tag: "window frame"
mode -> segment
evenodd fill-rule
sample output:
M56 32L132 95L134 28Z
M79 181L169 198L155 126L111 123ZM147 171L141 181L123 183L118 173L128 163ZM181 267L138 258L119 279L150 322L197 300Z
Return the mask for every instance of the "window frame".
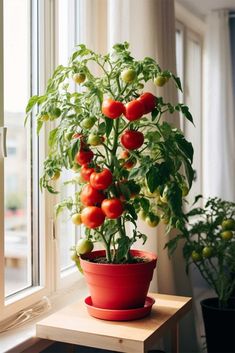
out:
M38 248L34 247L39 253L39 257L34 257L37 263L41 263L38 267L39 273L39 285L32 286L6 298L4 294L4 283L5 285L4 270L0 271L0 309L1 315L0 322L41 300L43 296L48 296L52 298L71 288L81 280L80 288L84 287L82 276L78 274L76 266L64 272L63 276L60 275L59 256L59 239L57 238L56 223L54 217L54 212L55 196L43 192L40 196L40 203L36 198L34 202L33 209L39 206L39 216L38 220L39 226L38 239L34 237L33 242L38 242ZM37 16L38 33L37 31L38 40L36 53L32 55L31 62L32 72L38 68L38 81L32 80L31 94L42 94L45 89L47 81L57 64L58 52L58 38L56 34L59 25L57 19L58 9L56 0L41 0L36 2L37 4L31 11L31 16ZM43 163L47 150L47 141L50 129L43 128L39 138L40 148L40 153L38 156L34 155L33 158L38 161L39 167L39 174L42 169ZM76 23L75 16L79 15L80 0L71 0L71 8L76 11L70 11L74 16L74 23ZM4 269L4 236L0 236L0 268ZM3 50L0 53L0 92L3 92ZM0 126L3 126L4 106L3 93L0 96ZM2 201L0 204L0 223L3 225L1 230L4 234L4 205ZM0 199L3 200L4 190L4 178L0 177ZM0 47L3 47L3 21L0 21ZM4 175L3 158L0 157L0 175ZM78 26L74 26L74 38L78 39ZM34 185L31 186L34 191L39 179L34 175ZM0 16L3 16L3 0L0 0ZM35 266L32 267L35 275ZM35 226L33 231L35 235Z

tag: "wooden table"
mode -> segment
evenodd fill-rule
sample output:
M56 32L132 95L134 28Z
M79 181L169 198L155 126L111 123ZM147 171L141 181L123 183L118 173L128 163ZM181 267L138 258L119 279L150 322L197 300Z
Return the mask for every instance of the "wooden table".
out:
M153 344L168 330L171 330L172 348L172 352L179 353L178 342L178 325L179 321L191 308L191 298L150 293L149 296L154 297L156 301L149 316L139 320L124 322L103 321L89 316L83 299L55 313L36 324L36 335L41 338L73 344L129 353L145 353L152 348Z

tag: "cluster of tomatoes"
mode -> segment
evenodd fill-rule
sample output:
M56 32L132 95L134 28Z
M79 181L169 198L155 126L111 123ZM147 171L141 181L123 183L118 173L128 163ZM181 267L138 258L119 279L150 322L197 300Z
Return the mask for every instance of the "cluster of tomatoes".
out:
M123 206L121 201L117 198L106 198L105 191L110 187L113 182L113 176L111 172L107 167L102 170L97 172L94 168L89 167L88 165L84 163L81 168L81 176L83 180L87 182L83 188L80 195L80 199L83 207L81 214L81 221L86 227L91 228L96 228L100 226L104 223L105 218L111 219L115 219L120 217L123 212Z
M81 177L86 183L81 192L80 199L83 207L81 214L74 219L75 224L83 223L87 227L92 229L101 226L104 222L105 218L112 219L116 219L120 217L124 210L122 201L116 197L107 198L107 190L114 182L112 172L107 168L98 171L91 167L89 163L93 160L94 154L89 145L97 145L85 140L83 134L76 134L72 137L80 139L80 148L75 157L75 162L81 166ZM127 120L132 121L139 119L145 114L150 113L156 105L156 97L152 94L148 92L142 94L139 98L133 100L124 105L122 102L114 100L110 98L103 101L102 108L102 113L107 117L111 119L116 119L123 114ZM140 148L144 142L144 136L142 132L131 129L127 129L120 135L120 141L125 150L121 153L120 158L124 160L122 167L126 169L131 169L137 161L131 157L129 150L134 150Z

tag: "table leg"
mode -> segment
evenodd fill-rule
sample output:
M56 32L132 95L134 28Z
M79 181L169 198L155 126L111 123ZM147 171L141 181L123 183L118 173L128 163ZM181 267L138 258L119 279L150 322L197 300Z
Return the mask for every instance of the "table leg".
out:
M174 353L179 353L179 326L177 322L172 328L171 331L171 352Z

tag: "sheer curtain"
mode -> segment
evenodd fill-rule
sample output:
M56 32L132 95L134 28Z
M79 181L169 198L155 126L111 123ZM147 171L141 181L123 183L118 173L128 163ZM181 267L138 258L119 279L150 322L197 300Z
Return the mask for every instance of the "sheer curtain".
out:
M232 76L231 53L229 33L229 15L227 10L219 10L211 12L207 19L207 29L205 47L205 79L206 77L205 92L204 137L204 196L217 196L231 201L235 201L235 140L234 136L235 132L234 109L232 83Z

